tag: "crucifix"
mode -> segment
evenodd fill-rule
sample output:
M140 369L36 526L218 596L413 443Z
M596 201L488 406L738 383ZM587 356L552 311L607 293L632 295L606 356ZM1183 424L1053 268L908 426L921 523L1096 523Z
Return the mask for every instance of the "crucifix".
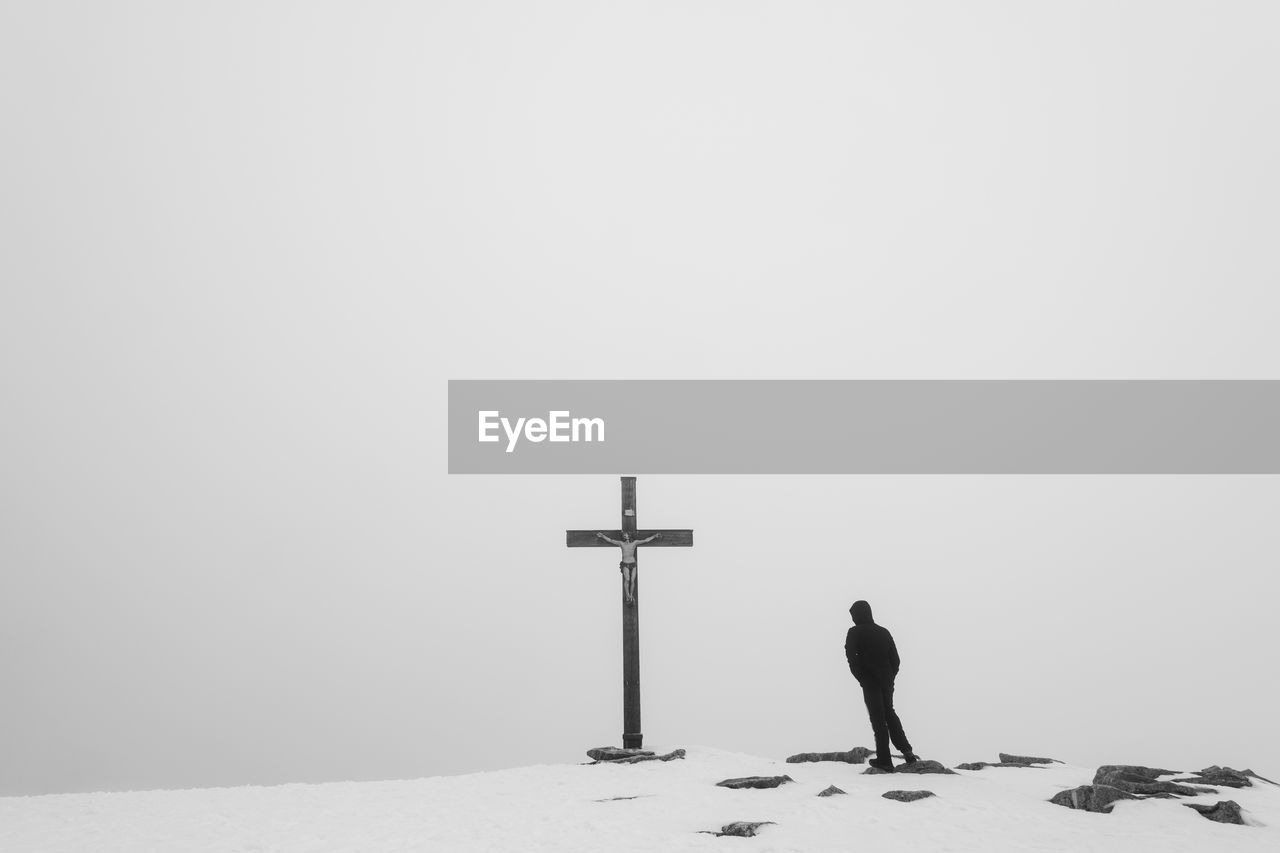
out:
M623 748L642 748L641 716L640 712L637 553L639 547L691 547L693 530L638 530L636 514L636 477L621 477L622 504L621 530L566 530L567 547L620 547L622 556L620 564L623 588L623 671L624 717Z

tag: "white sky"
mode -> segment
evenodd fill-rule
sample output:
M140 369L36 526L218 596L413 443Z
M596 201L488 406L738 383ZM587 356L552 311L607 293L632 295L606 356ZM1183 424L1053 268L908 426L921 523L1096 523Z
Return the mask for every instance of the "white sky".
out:
M563 529L617 525L616 477L450 477L444 473L447 378L1276 378L1280 123L1275 5L1267 3L1079 3L1052 8L1016 3L118 3L12 2L0 9L0 234L0 684L0 794L417 776L580 759L582 750L621 739L620 638L616 560L607 551L566 551ZM1272 620L1280 482L1266 477L640 477L640 523L697 529L695 549L647 553L641 567L644 728L650 743L708 745L769 756L871 743L841 649L849 602L866 596L903 649L899 710L920 753L952 764L1008 751L1046 752L1076 763L1229 764L1280 773Z

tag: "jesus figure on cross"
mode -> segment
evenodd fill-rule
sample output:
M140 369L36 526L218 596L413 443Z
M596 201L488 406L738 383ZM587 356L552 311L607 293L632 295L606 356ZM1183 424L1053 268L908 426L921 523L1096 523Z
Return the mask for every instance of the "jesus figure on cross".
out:
M596 537L610 544L621 547L622 551L622 558L620 564L620 569L623 573L625 596L628 602L634 601L635 595L635 582L637 566L636 555L637 546L662 538L662 533L656 533L642 540L633 541L628 531L622 531L622 541L611 539L601 532L595 533Z

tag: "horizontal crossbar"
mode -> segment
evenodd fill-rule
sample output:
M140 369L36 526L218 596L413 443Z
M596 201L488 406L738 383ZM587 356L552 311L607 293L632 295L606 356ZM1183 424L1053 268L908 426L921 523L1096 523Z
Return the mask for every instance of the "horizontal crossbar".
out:
M680 530L649 529L637 530L632 537L636 541L660 533L663 537L639 546L644 548L657 547L689 547L693 545L693 531L689 529ZM596 537L597 532L618 541L622 541L622 530L566 530L566 546L571 547L616 547Z

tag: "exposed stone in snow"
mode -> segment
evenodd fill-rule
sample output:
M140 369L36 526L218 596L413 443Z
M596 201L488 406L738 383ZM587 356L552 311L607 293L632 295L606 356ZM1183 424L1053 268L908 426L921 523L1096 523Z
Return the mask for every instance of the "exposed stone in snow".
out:
M1190 803L1182 804L1188 807L1194 809L1207 819L1218 822L1245 825L1240 805L1231 799L1210 805L1205 805Z
M666 761L686 758L686 751L682 749L677 749L663 755L656 755L650 751L631 749L622 749L614 747L606 747L589 750L587 754L597 760L593 764L603 763L624 764L631 764L651 760Z
M1058 760L1050 758L1026 756L1002 753L999 753L999 758L1002 763L1010 765L1030 765L1041 764L1064 763Z
M1076 788L1062 791L1052 797L1049 802L1062 806L1091 812L1110 813L1116 801L1127 799L1141 799L1138 796L1110 786L1102 785L1084 785Z
M1117 770L1141 776L1153 781L1163 775L1175 775L1181 771L1154 768L1138 765L1103 765L1098 768L1095 774L1095 779L1106 773Z
M856 747L846 752L800 753L786 758L787 763L797 763L829 761L856 764L863 764L871 754L871 750L865 747Z
M640 749L632 749L613 747L601 747L588 750L586 754L591 758L597 761L611 761L626 758L645 756L654 757L655 753L651 751Z
M789 775L780 776L756 776L726 779L715 784L718 786L735 789L754 788L762 789L767 788L775 788L782 784L794 781Z
M1151 768L1117 766L1107 765L1099 768L1094 777L1093 784L1110 786L1132 794L1146 795L1169 794L1181 796L1192 796L1206 792L1171 782L1158 780L1148 773ZM1217 793L1210 789L1207 793Z
M951 770L935 760L919 760L913 763L900 765L895 768L895 773L926 774L948 774L955 775L955 771Z
M935 760L919 760L910 764L896 765L893 770L887 770L874 766L870 766L863 771L864 775L871 775L897 773L918 774L948 774L955 775L955 771L951 770Z
M1070 808L1109 813L1117 800L1124 799L1172 798L1180 796L1194 797L1206 793L1217 793L1214 788L1182 785L1178 782L1195 782L1244 787L1252 784L1243 772L1216 766L1199 771L1196 776L1162 782L1158 777L1165 775L1176 775L1176 771L1136 765L1103 765L1096 770L1092 784L1060 792L1052 797L1050 802ZM1221 822L1244 824L1238 804L1233 801L1222 801L1213 805L1185 803L1209 819Z
M753 837L757 835L760 827L767 825L776 825L773 821L750 822L738 821L723 826L719 832L707 831L699 831L703 834L712 834L718 837L728 836L747 837Z
M1251 787L1252 783L1249 778L1248 771L1242 772L1229 767L1222 767L1215 765L1196 772L1194 776L1172 780L1176 782L1184 782L1197 784L1223 786L1236 788Z

